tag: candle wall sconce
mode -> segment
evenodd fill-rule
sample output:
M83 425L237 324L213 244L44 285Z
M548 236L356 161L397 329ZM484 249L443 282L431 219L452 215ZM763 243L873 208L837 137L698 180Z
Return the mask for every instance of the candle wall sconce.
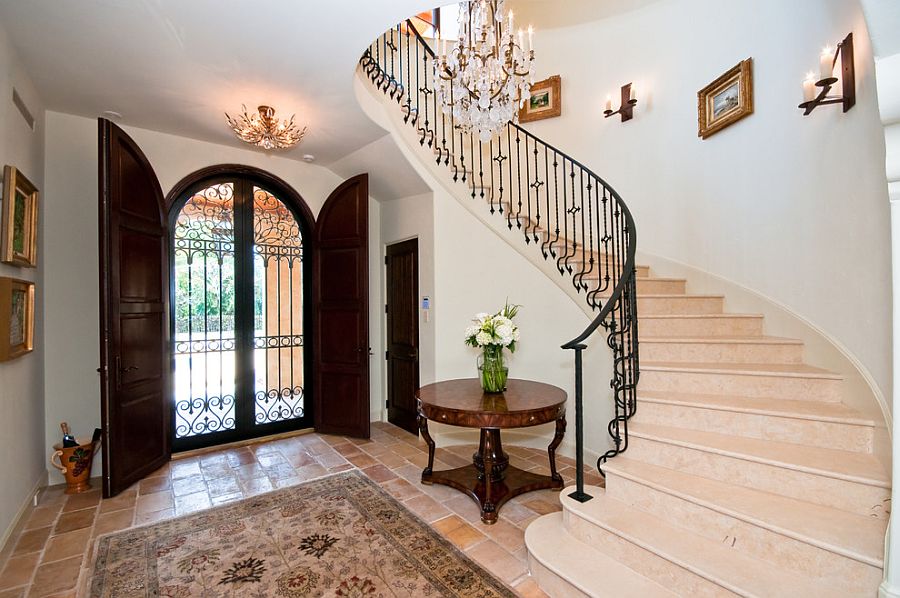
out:
M624 122L632 119L633 115L634 107L637 103L632 82L621 87L621 103L619 109L615 111L612 110L612 104L611 97L607 99L606 108L604 112L605 117L608 118L617 114L621 115L621 121Z
M804 116L811 114L817 107L830 104L842 104L844 113L848 112L855 104L856 99L855 90L855 78L853 44L853 36L852 32L838 45L832 56L831 50L824 51L820 57L820 72L818 82L812 73L808 74L806 79L803 83L804 101L798 107L804 110ZM838 82L838 78L834 76L834 70L839 61L840 67L841 95L829 95L834 85Z

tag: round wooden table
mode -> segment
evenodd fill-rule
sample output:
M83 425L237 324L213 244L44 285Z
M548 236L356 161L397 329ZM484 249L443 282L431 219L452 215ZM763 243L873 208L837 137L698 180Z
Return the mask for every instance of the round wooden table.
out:
M481 520L487 524L495 523L501 506L510 499L522 493L543 489L561 489L564 481L556 469L555 452L563 438L566 426L565 413L566 392L561 389L544 383L512 379L508 380L508 389L502 393L484 393L478 379L461 379L441 382L424 386L416 393L419 429L429 448L428 464L422 474L422 483L446 485L461 491L473 498L481 509ZM556 421L555 435L548 448L551 475L547 476L525 471L509 465L509 459L502 449L500 429L528 427ZM479 450L473 455L473 464L449 470L433 472L435 444L428 431L427 420L455 426L481 429Z

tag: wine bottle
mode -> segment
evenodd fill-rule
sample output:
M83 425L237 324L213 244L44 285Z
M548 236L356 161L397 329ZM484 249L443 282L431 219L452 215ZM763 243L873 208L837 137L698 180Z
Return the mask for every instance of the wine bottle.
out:
M62 422L60 425L63 435L63 447L68 448L78 446L78 443L73 435L71 435L67 422Z
M99 428L95 428L95 429L92 436L91 443L92 444L96 444L100 439L102 434L102 430Z

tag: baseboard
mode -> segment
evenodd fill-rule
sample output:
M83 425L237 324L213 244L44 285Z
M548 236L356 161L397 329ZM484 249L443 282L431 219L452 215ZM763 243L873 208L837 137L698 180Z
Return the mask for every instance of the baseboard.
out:
M879 598L900 598L900 586L898 586L891 584L886 580L879 586L878 595Z
M0 569L2 569L2 564L5 563L13 548L9 541L11 537L16 537L35 508L34 503L34 496L47 486L48 481L46 472L42 472L41 474L17 512L16 516L0 538Z

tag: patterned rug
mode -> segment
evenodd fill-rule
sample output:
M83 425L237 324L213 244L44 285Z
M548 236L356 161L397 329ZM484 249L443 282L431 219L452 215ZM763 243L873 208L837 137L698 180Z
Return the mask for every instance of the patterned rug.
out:
M90 590L91 598L184 597L347 597L370 598L411 596L420 597L513 598L515 594L444 539L363 474L350 471L191 515L106 536L99 540Z

